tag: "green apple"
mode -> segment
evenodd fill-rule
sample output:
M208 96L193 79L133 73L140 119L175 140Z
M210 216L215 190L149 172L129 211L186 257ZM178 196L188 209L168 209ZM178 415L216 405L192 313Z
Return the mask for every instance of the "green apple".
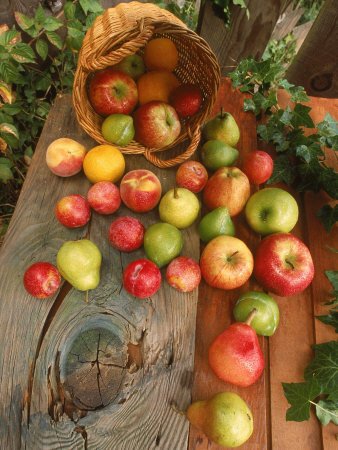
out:
M208 140L202 147L201 150L201 158L203 163L208 169L212 170L216 170L220 168L220 167L231 166L234 164L237 159L239 154L238 150L218 139Z
M244 322L254 308L258 311L249 325L255 330L258 335L271 336L275 332L279 322L279 309L275 300L270 296L263 292L255 291L249 291L244 293L238 298L233 311L234 317L237 322Z
M84 291L91 289L95 289L99 283L100 279L100 270L102 258L100 251L94 243L87 239L81 239L83 240L71 241L66 241L60 249L57 255L57 267L61 275L74 287L79 290Z
M279 232L283 232L287 233L292 230L297 222L299 213L297 202L291 194L284 190L279 188L265 188L254 193L249 199L245 208L245 215L247 222L252 229L258 233L265 235Z
M208 121L206 123L203 129L203 134L206 140L213 140L215 139L220 140L232 147L236 145L238 141L240 136L240 132L237 124L233 116L229 113L222 110L217 115Z
M201 240L206 243L212 239L218 236L222 235L226 235L235 236L235 227L233 222L230 216L229 210L226 206L222 206L215 209L203 217L199 224L198 230Z
M132 116L127 115L123 114L111 114L103 121L101 129L103 137L109 142L122 146L128 145L131 140L133 139L135 132Z
M120 70L122 72L128 75L135 80L137 80L140 76L144 74L145 70L145 67L143 59L140 55L136 54L132 54L127 56L123 59L118 64L114 66L114 69Z

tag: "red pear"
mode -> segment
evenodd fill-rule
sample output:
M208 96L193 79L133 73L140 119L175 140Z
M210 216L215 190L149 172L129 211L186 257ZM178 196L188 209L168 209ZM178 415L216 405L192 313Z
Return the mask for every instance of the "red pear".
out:
M258 340L256 333L250 324L257 310L254 309L248 317L245 323L237 322L231 325L214 340L209 349L209 362L210 366L216 375L223 381L236 385L244 387L251 385L259 378L263 371L264 367L264 358Z

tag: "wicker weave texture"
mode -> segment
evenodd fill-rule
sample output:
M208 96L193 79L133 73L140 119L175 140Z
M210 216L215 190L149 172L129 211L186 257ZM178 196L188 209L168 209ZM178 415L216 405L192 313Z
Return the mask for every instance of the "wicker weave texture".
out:
M220 81L220 71L217 59L206 42L171 13L150 3L130 2L132 3L122 3L115 7L107 9L104 14L98 17L86 35L80 53L74 81L73 96L73 101L78 121L87 134L101 144L110 144L103 137L101 131L101 125L104 119L94 111L88 96L88 86L91 78L95 72L117 64L126 56L136 53L142 55L144 47L149 40L156 37L166 37L172 40L178 49L179 57L178 67L173 71L181 83L191 83L196 84L201 88L203 95L203 102L199 111L190 118L181 119L182 129L180 135L170 146L163 148L147 148L134 140L124 147L118 147L124 154L142 154L154 164L160 167L169 167L179 164L190 157L195 152L200 140L200 127L210 113L216 97ZM156 153L172 147L188 139L191 141L183 154L169 160L163 160L157 157Z

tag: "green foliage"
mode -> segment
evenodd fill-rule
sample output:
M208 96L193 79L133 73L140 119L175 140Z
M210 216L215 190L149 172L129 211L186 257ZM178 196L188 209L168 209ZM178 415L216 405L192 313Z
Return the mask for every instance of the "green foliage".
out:
M325 343L311 346L315 352L315 356L311 363L307 366L304 372L304 376L305 382L299 383L282 383L285 395L290 405L291 405L286 414L286 420L297 421L309 420L311 404L315 406L316 415L323 425L327 425L331 421L338 425L338 341L330 341Z
M321 8L324 2L324 0L300 0L296 6L296 10L298 8L304 8L304 12L300 18L296 25L298 26L302 24L310 21L314 21L318 15Z
M333 287L332 295L332 299L324 305L333 307L327 315L316 316L316 318L326 324L331 326L335 328L335 332L338 333L338 271L325 271L326 276L332 285Z
M283 38L279 40L273 39L270 40L262 56L262 60L270 59L277 63L282 64L285 68L289 66L293 59L296 53L296 41L292 32L289 33Z
M250 17L249 10L244 0L208 0L212 2L214 11L215 11L216 15L223 19L225 25L227 29L230 29L231 16L230 7L229 7L231 3L235 5L237 5L246 10L246 14L248 19ZM202 5L204 5L207 0L202 0Z
M78 52L81 47L84 35L95 19L103 10L98 0L80 0L73 2L69 0L64 4L64 12L59 14L60 18L46 16L41 4L37 10L34 17L30 18L21 13L14 13L18 27L9 29L0 35L0 97L3 101L0 105L0 150L2 154L0 161L0 183L5 183L5 188L1 191L0 205L1 216L3 220L9 215L24 177L27 167L26 161L30 159L56 93L71 93L76 68ZM28 43L22 42L20 28L31 38ZM6 223L0 222L0 237L6 230ZM66 36L58 31L65 25L66 31Z
M284 70L283 66L271 58L257 62L251 57L242 60L234 71L229 74L233 82L233 87L238 87L243 92L250 92L252 97L244 101L244 111L252 111L257 117L264 113L268 120L263 124L258 125L257 134L263 141L273 143L279 155L274 161L274 170L268 182L269 184L281 181L292 186L300 192L310 190L317 192L324 190L334 199L338 199L338 175L333 168L327 166L323 147L331 148L335 153L338 149L338 130L337 121L328 113L320 124L314 124L310 114L311 108L302 103L310 101L302 87L293 85L283 78ZM318 213L328 233L337 220L337 207L332 208L330 205L325 205ZM288 106L284 109L279 107L276 95L275 89L285 89L294 103L294 108ZM309 136L305 135L304 128L317 128L317 133Z
M153 3L160 7L169 11L179 18L183 22L187 25L190 29L195 30L197 25L198 19L198 12L196 9L196 4L195 0L186 0L181 8L175 1L169 0L154 0Z

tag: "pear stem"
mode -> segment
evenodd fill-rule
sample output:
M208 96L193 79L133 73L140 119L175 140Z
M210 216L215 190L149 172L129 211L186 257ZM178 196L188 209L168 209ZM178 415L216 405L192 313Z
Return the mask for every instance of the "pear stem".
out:
M170 406L175 412L181 415L186 416L186 412L179 409L177 407L174 403L171 403Z
M88 293L88 289L86 292L85 298L85 302L87 302L87 304L89 300Z
M244 323L248 325L250 325L253 319L257 313L258 312L256 308L254 308L250 313Z
M174 190L174 198L177 199L179 198L178 191L177 192L177 187L175 187Z
M221 106L220 114L220 118L223 119L224 115L224 113L223 106Z

